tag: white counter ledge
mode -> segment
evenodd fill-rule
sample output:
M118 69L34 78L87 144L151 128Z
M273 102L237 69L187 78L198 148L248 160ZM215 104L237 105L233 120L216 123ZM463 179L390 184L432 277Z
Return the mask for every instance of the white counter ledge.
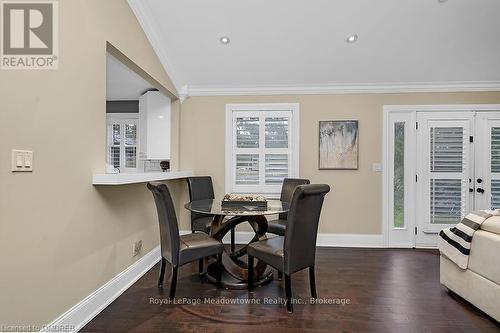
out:
M121 185L139 183L143 183L151 181L161 181L175 179L179 179L188 177L193 176L193 171L173 171L171 172L158 172L136 173L127 173L105 174L94 174L92 181L93 185Z

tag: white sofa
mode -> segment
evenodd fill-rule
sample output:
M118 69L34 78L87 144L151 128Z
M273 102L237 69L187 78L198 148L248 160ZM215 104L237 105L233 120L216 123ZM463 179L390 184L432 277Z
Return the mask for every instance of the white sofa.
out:
M486 220L482 225L480 230L476 231L472 240L468 269L464 270L442 255L440 258L440 281L443 285L480 309L484 312L498 321L500 321L500 216L495 216Z

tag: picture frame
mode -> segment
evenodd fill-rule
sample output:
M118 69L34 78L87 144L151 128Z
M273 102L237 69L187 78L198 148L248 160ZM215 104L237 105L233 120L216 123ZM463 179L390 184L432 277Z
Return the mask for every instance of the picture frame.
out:
M329 121L319 121L319 151L318 166L319 170L359 170L359 125L358 120L329 120Z

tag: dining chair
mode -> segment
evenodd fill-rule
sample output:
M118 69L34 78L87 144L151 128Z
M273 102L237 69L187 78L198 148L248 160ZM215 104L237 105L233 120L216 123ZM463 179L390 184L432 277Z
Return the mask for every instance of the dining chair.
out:
M162 288L164 277L166 264L167 260L172 266L172 277L169 296L171 300L174 298L176 288L178 267L190 262L216 255L218 268L217 285L221 286L222 260L223 244L211 237L205 233L198 231L193 233L180 236L179 232L177 219L172 199L167 186L163 183L151 182L146 185L153 195L157 210L159 223L161 252L162 258L158 283L158 287Z
M309 267L310 289L312 298L317 298L315 282L315 256L317 232L321 210L325 196L330 190L330 186L323 184L298 185L293 194L288 215L287 226L284 236L279 236L263 240L249 244L247 249L248 261L248 291L253 292L253 282L254 258L257 258L284 273L285 277L285 282L286 304L288 312L293 312L291 285L291 274Z
M280 200L286 202L290 203L295 189L297 186L301 185L310 184L310 179L289 178L285 178L283 182L281 191ZM270 233L279 235L284 237L286 226L288 213L287 212L279 214L278 219L269 221L268 224L268 228L267 232Z
M214 192L212 178L209 176L196 176L194 177L187 177L187 181L189 190L190 201L214 199ZM192 232L201 231L205 233L210 234L211 227L214 216L207 214L199 213L191 211L191 228ZM231 252L234 252L235 248L235 231L233 227L231 230ZM199 274L203 276L204 270L204 264L203 259L199 259Z

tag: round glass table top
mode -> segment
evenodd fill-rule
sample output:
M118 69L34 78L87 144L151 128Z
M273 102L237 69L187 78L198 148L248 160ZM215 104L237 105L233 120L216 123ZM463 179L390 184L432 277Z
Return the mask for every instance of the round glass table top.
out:
M247 207L241 210L233 208L229 209L222 209L222 201L218 199L210 199L208 200L202 200L190 202L185 204L185 208L193 212L214 215L237 216L247 216L270 215L288 212L289 207L289 203L278 200L267 200L267 209Z

